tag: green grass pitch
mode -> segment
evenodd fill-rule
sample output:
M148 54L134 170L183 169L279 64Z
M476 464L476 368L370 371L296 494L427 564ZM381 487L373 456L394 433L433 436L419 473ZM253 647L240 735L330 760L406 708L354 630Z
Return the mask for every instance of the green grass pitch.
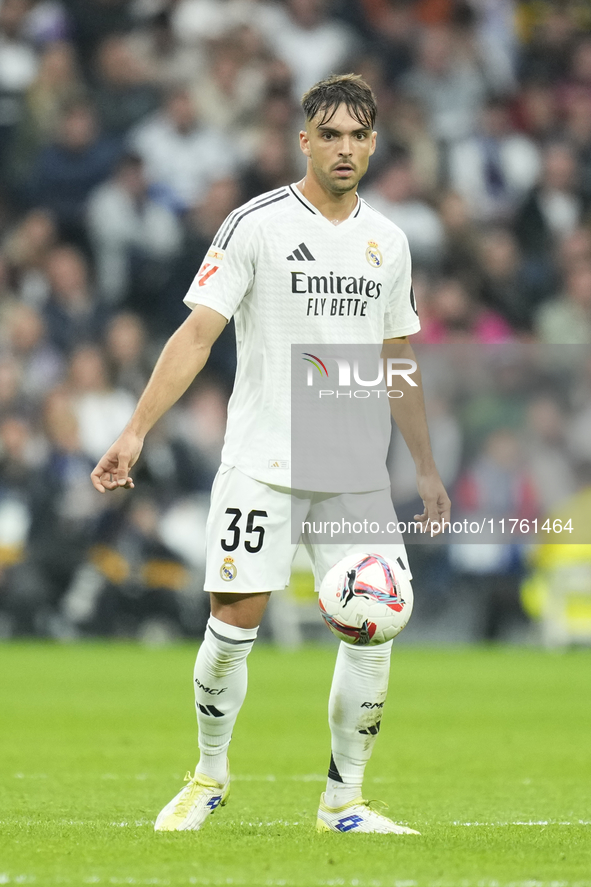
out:
M367 795L388 801L393 818L418 828L423 836L317 835L314 830L316 808L330 754L326 705L335 651L329 645L286 652L259 644L250 656L250 691L235 733L230 757L234 780L229 806L216 812L200 833L154 834L153 817L180 787L185 771L196 764L196 737L192 693L193 646L184 645L154 650L128 645L96 644L65 646L22 644L0 646L0 884L71 885L252 885L321 887L591 887L591 650L550 654L542 651L492 648L445 650L395 649L389 697L382 728L367 775Z

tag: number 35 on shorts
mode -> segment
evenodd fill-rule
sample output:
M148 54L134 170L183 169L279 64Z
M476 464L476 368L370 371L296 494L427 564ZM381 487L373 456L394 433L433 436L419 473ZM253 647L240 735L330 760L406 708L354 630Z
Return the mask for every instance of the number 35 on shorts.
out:
M265 529L260 520L267 517L267 511L254 509L249 512L244 519L242 511L238 508L228 508L224 511L229 518L226 535L220 539L221 548L227 552L234 552L242 545L245 550L250 553L257 553L262 549L265 535Z

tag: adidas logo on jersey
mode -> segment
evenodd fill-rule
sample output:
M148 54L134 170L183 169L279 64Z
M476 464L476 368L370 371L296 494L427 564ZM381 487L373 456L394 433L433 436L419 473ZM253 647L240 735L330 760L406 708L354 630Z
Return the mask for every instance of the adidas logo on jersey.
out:
M287 260L292 261L315 261L315 258L305 244L302 242L291 254L287 256Z

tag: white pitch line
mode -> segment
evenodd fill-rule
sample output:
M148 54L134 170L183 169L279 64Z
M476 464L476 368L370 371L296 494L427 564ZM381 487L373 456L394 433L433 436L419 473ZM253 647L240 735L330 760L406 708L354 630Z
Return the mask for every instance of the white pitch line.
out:
M447 822L443 821L418 823L421 828L439 828L452 826L463 828L490 828L559 826L566 827L591 826L591 820L578 819L573 821L557 820L502 821L493 822L473 821L457 821ZM91 827L132 828L153 827L153 819L143 819L128 821L113 821L106 823L101 820L80 820L68 819L46 820L35 819L21 820L16 818L11 820L5 819L0 820L0 826L23 824L27 826L46 825L50 822L55 826ZM286 827L304 826L312 824L312 817L307 821L280 819L265 821L261 820L232 822L232 825L266 828L279 826ZM216 818L210 825L219 828L227 827L228 823L222 818ZM404 820L398 820L401 824L414 825ZM3 883L1 879L4 875L0 872L0 885Z
M327 779L325 774L303 774L287 776L277 776L273 774L254 775L250 774L232 774L233 781L256 782L323 782ZM165 775L161 773L120 774L108 773L96 774L96 778L106 781L131 780L145 781L149 779L156 779L171 778L182 781L183 776L179 774ZM52 774L38 773L27 773L18 772L13 774L14 779L30 779L34 780L51 778ZM384 780L378 779L369 781L379 782ZM88 780L88 773L84 778Z
M320 774L303 774L287 776L277 776L273 774L261 775L240 774L232 775L232 781L257 782L301 782L305 783L310 782L326 782L326 775Z
M232 774L232 779L236 781L251 782L295 782L299 783L318 782L323 783L326 779L326 774L315 773L286 775L264 774ZM184 774L141 773L137 774L119 774L107 772L96 774L95 778L106 781L131 780L145 781L151 779L171 778L177 780L182 780ZM16 779L30 779L35 780L52 778L54 774L15 772L12 777ZM396 782L396 777L370 777L368 782L378 784L390 784ZM84 779L88 779L87 773Z
M333 878L331 879L320 879L313 882L314 887L591 887L591 881L570 881L560 880L544 881L536 879L505 881L483 879L475 881L464 879L452 882L443 880L434 881L398 880L369 880ZM141 885L141 887L166 887L171 884L171 879L154 877L144 878L89 875L81 880L85 884L126 885ZM223 879L189 876L182 879L184 885L196 885L200 887L252 887L252 879L246 880L228 877ZM37 883L37 877L33 875L21 874L12 875L0 872L0 885ZM267 879L258 883L263 887L301 887L301 882L288 879ZM78 887L80 881L59 875L53 883L62 884L74 884Z
M555 820L539 820L517 821L483 822L478 821L468 822L454 821L450 823L438 823L438 825L449 825L463 827L482 827L497 828L515 826L548 826L552 825L567 826L577 826L581 825L586 826L591 825L591 820L578 819L573 821Z

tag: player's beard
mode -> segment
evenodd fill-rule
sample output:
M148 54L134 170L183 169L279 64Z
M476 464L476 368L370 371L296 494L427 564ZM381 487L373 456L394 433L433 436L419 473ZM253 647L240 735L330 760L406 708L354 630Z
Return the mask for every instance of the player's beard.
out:
M316 177L325 190L336 195L344 194L356 189L361 177L364 173L358 174L357 168L354 168L352 177L348 179L339 179L334 177L329 173L314 164L312 164Z

